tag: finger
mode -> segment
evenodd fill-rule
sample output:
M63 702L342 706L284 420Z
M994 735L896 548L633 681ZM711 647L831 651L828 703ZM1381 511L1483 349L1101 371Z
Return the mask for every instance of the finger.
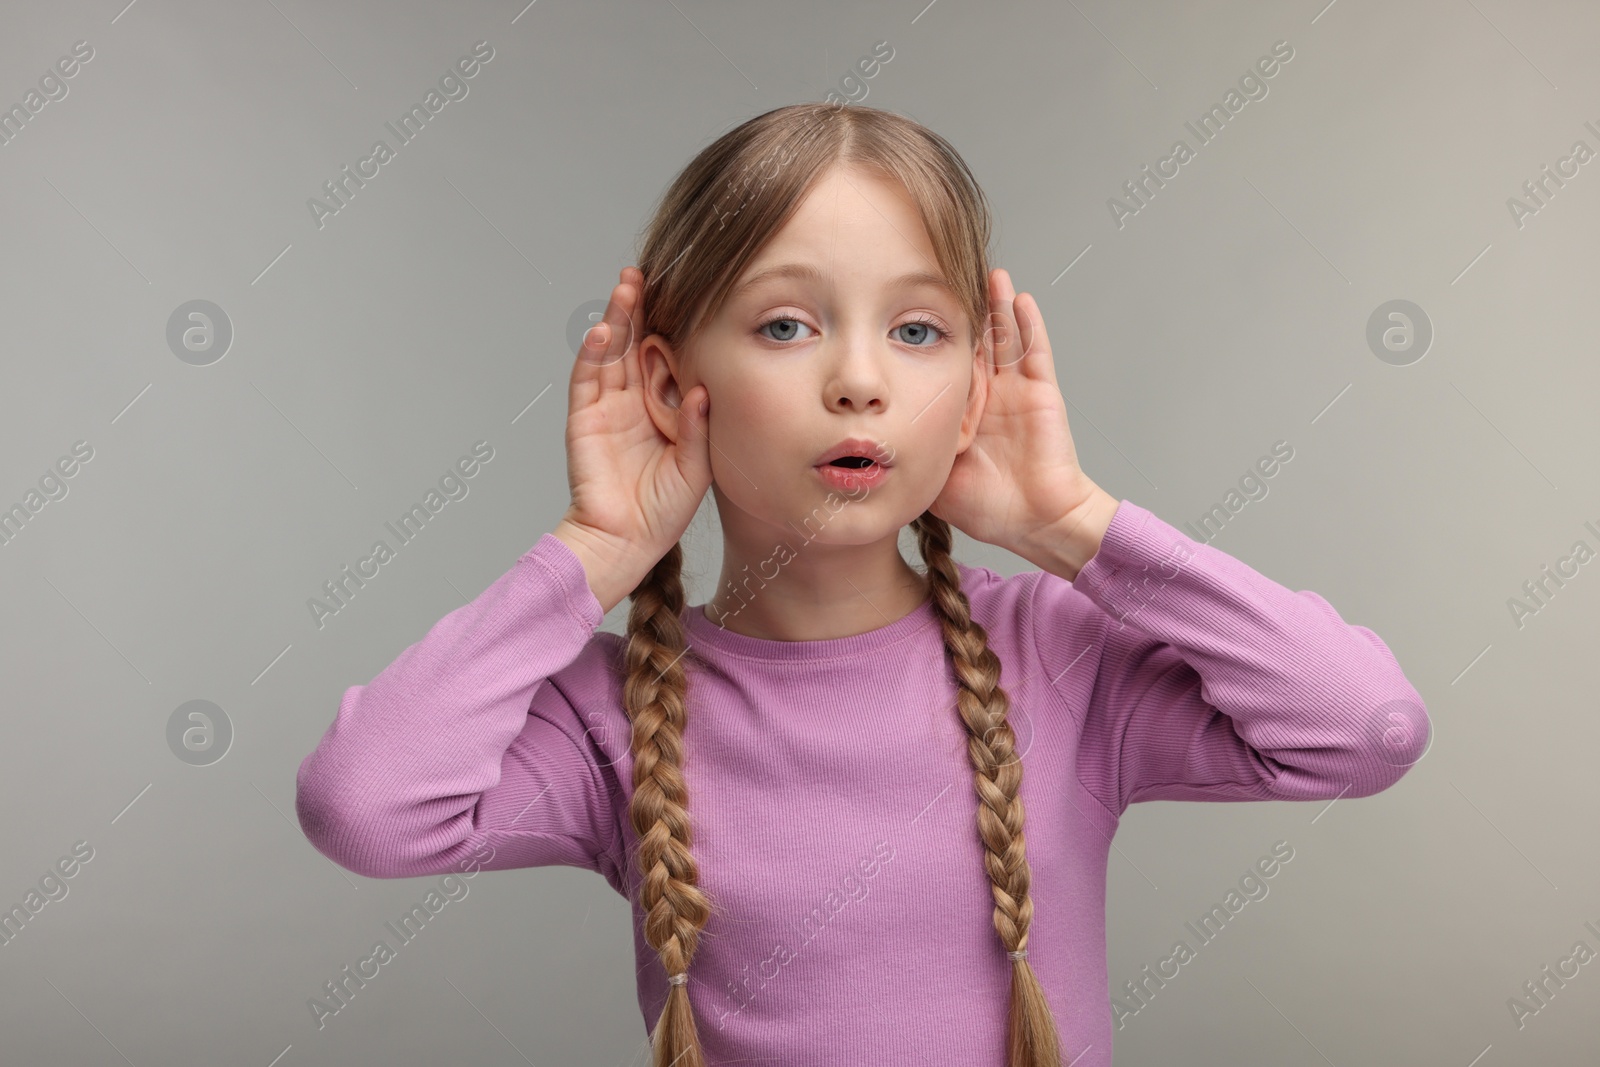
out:
M987 307L982 348L985 361L985 369L992 375L997 368L996 349L998 344L1003 338L1003 319L997 315L998 302L996 295L996 270L991 270L986 280L986 289Z
M1018 368L1027 376L1037 380L1055 382L1057 375L1052 351L1041 310L1031 294L1023 293L1015 302L1022 333L1025 337L1024 345L1025 353Z
M1025 353L1020 337L1013 306L1015 295L1008 273L1002 269L997 268L990 275L990 335L993 369L998 372L1017 363Z
M633 295L627 306L629 339L628 343L630 352L637 354L638 358L629 360L629 375L628 384L630 388L642 386L643 378L642 344L646 336L644 316L645 296L647 285L643 272L634 265L623 269L622 276Z
M587 361L602 367L608 362L611 349L616 337L615 319L617 307L617 286L614 286L609 296L606 308L599 320L585 330L580 345L580 355Z
M639 351L642 335L638 329L639 311L643 301L642 288L631 280L630 271L625 269L622 276L625 280L618 288L620 299L620 310L623 316L621 352L618 358L624 373L624 384L628 390L642 390L643 384L642 358Z
M625 285L620 282L612 290L602 321L587 331L583 347L587 358L599 366L597 378L601 392L623 389L627 384L627 369L624 365L631 333L628 327L627 300L629 295Z
M569 383L569 412L574 412L597 402L606 389L615 387L608 379L606 372L608 361L607 357L615 332L610 323L616 303L616 295L614 290L605 313L599 322L586 329L581 340Z
M586 408L597 400L601 392L600 381L601 365L597 359L591 358L588 348L590 334L597 328L592 326L586 331L573 365L569 381L569 393L568 408L569 414Z
M1025 356L1033 351L1033 343L1035 339L1033 324L1024 304L1031 299L1030 294L1016 294L1012 301L1013 314L1018 326L1018 340L1021 345Z

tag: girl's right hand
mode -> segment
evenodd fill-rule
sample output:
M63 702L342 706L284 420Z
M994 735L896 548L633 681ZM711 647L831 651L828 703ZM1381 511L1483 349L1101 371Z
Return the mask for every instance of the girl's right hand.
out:
M711 483L707 418L699 411L709 392L697 383L676 410L676 444L658 429L646 409L646 389L640 349L644 334L642 310L643 273L632 266L623 269L602 320L586 332L570 381L566 444L568 473L572 502L561 522L619 573L629 592L682 537ZM670 407L667 398L658 394L656 399Z

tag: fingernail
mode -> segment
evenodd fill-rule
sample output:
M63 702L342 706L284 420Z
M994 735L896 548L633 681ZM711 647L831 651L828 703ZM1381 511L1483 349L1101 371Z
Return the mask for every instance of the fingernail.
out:
M703 417L707 414L708 408L708 397L701 399L699 406L699 414Z

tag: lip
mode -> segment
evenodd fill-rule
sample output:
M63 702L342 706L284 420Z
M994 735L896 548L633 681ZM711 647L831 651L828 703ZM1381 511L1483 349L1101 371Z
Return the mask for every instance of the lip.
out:
M875 464L866 468L850 468L833 466L828 464L820 464L813 468L824 482L833 488L847 492L875 488L885 480L891 470L888 466Z
M830 464L833 460L849 456L861 456L871 459L877 467L884 468L891 467L894 454L892 449L876 441L859 437L852 437L842 441L830 448L815 460L814 465L820 467Z

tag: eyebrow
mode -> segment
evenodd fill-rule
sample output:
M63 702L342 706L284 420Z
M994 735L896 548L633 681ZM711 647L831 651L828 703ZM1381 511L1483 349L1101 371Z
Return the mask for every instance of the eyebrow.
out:
M819 283L825 281L822 272L812 265L792 263L771 267L758 272L737 286L729 295L730 300L735 299L758 286L773 280L786 279ZM941 289L952 297L956 296L955 291L942 275L926 271L915 271L903 274L889 281L886 286L891 289L903 289L921 286L932 286Z

